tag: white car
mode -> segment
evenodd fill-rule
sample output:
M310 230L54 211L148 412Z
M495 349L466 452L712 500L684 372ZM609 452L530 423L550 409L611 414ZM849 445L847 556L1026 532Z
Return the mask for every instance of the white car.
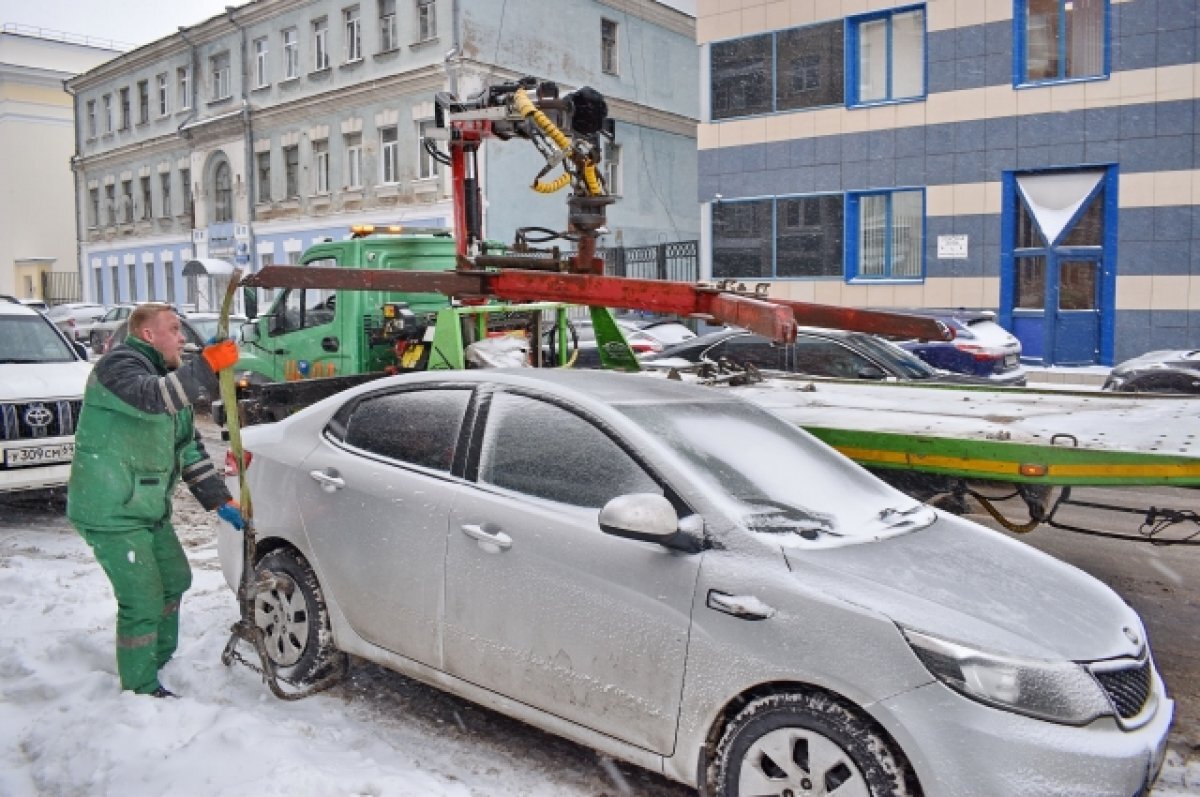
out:
M66 485L74 452L74 434L87 378L92 368L79 345L72 342L49 320L37 311L20 304L0 302L0 494L61 488Z

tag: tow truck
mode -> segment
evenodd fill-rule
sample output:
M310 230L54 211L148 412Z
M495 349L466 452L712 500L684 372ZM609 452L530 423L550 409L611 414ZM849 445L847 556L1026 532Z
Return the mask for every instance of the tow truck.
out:
M417 294L434 290L466 306L494 301L567 303L595 308L621 308L697 318L748 328L783 344L794 339L797 325L833 327L900 337L949 340L954 334L936 319L770 298L766 286L726 282L693 284L606 276L595 246L606 229L606 207L613 202L599 169L605 142L616 136L604 97L587 87L563 95L554 83L527 78L495 85L466 100L442 92L436 96L436 127L425 146L451 169L455 233L454 268L436 271L270 265L240 282L249 287L388 291ZM1043 523L1068 530L1163 543L1200 544L1200 500L1177 508L1106 506L1117 513L1136 512L1143 522L1137 534L1123 535L1075 526L1058 518L1060 511L1087 503L1071 499L1071 488L1093 485L1124 486L1165 485L1200 489L1200 408L1193 399L956 386L922 387L771 377L747 372L700 376L778 411L853 459L920 498L973 495L1008 528L1025 532ZM482 236L478 151L486 140L516 138L532 142L547 162L531 188L544 194L569 188L566 230L519 229L512 245L499 253ZM1004 518L977 485L1002 486L1023 500L1029 519Z

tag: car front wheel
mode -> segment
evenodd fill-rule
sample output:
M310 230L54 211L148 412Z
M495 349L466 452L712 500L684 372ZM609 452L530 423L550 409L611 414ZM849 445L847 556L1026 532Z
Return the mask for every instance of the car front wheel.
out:
M833 797L912 797L920 793L907 763L883 734L846 706L824 694L777 694L751 701L731 721L718 745L710 773L718 797L749 797L753 795L829 795Z
M335 648L323 594L314 572L304 557L291 549L277 549L264 556L255 569L259 587L254 598L253 616L255 625L263 632L267 654L281 677L294 684L303 685L311 684L340 668L344 655Z

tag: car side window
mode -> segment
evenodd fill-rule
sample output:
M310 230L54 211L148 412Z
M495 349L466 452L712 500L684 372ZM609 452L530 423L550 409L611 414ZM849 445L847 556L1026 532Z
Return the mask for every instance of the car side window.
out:
M599 508L616 496L632 493L663 493L662 488L606 433L587 420L556 405L508 393L498 393L493 397L482 447L479 475L480 481L535 497L582 507Z
M271 334L279 334L332 323L335 317L336 291L327 289L288 289L277 301L273 308L273 323L270 330Z
M853 352L836 342L817 337L798 335L792 349L795 372L811 375L844 378L857 378L860 370L870 364L869 360Z
M396 461L448 472L451 468L460 428L470 400L471 391L464 389L432 389L392 393L366 399L354 406L345 422L345 429L342 439L349 445Z
M738 365L752 365L758 368L771 369L780 369L783 364L783 348L772 345L770 340L756 336L740 336L729 339L726 344L725 356Z

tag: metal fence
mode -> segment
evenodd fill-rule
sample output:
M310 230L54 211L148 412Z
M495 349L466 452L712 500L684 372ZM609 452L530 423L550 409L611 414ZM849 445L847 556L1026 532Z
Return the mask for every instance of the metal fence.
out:
M599 248L597 254L605 260L605 273L612 276L687 282L695 282L699 280L698 240L691 240L636 247Z
M49 305L80 301L82 297L82 288L79 274L74 272L44 272L42 276L42 298Z

